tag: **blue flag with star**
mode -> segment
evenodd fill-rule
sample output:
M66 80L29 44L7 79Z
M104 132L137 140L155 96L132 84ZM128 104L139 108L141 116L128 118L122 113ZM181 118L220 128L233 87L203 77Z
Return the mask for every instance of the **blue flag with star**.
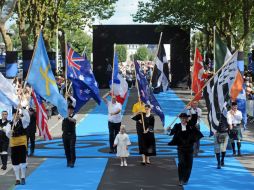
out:
M50 63L45 46L42 35L42 31L39 36L39 37L36 48L34 51L33 58L30 65L29 72L27 77L27 81L31 86L42 98L56 106L58 111L63 117L67 117L67 102L64 98L59 92L56 82L55 78L51 69Z
M135 60L134 63L136 72L136 76L138 84L138 89L140 93L140 97L142 101L143 102L151 106L151 110L159 116L162 122L162 123L164 127L165 121L165 116L161 108L161 107L158 102L154 96L153 92L152 91L149 87L147 80L144 74L141 70L139 65Z
M91 67L89 60L85 56L81 56L68 46L67 59L67 74L68 78L72 81L73 95L73 96L76 100L76 103L75 112L78 112L80 108L84 105L92 98L99 104L100 104L101 100L99 93L99 89L93 73Z

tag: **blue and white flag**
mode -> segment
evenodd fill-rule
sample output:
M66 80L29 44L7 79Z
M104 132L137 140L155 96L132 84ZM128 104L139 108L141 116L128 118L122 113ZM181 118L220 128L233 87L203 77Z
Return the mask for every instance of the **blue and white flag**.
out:
M41 32L39 36L39 37L36 48L34 51L34 55L30 65L30 69L27 77L27 81L37 93L39 95L44 99L49 102L56 106L58 111L63 117L67 117L67 102L64 98L59 92L58 87L57 87L55 78L51 69L50 61L49 60Z
M4 105L12 106L17 107L19 103L19 100L17 95L16 94L16 90L10 81L9 81L3 76L1 72L0 73L0 103Z
M124 78L119 74L118 61L118 56L116 52L115 51L114 58L114 64L112 76L113 80L113 83L111 79L109 82L109 85L111 89L113 94L116 98L117 102L123 104L126 98L128 90L128 84Z
M136 74L140 95L141 100L146 104L150 105L153 112L157 114L160 118L162 122L162 123L164 127L165 121L165 117L160 105L154 96L152 91L149 87L148 83L144 74L141 70L139 65L135 60L134 65L135 63Z

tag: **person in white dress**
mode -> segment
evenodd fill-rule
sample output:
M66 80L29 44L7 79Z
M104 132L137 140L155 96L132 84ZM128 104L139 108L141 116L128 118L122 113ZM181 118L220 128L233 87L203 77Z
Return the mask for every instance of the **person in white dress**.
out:
M114 141L114 147L118 146L117 147L117 152L116 156L119 157L120 157L121 161L121 165L119 166L127 166L127 159L126 159L129 155L128 146L131 144L128 134L126 134L126 130L124 125L123 124L120 128L120 132L117 135Z

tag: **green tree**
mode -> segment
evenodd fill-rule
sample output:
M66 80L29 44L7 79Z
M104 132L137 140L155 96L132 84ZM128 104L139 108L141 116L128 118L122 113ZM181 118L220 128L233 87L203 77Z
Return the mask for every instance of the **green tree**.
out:
M227 42L228 47L231 48L234 44L234 47L242 49L242 47L247 45L246 40L250 34L254 27L254 17L252 16L254 12L254 5L253 0L204 0L173 0L169 1L161 0L151 0L146 3L140 1L136 15L133 16L135 21L143 22L143 21L152 23L155 22L161 22L167 24L186 26L190 27L193 29L198 29L205 34L207 39L211 39L213 36L213 26L216 26L216 29L218 32ZM210 40L206 40L208 46ZM231 44L233 40L233 45Z
M116 45L115 50L117 52L118 56L119 62L125 62L127 58L127 49L126 45Z
M92 38L88 35L82 30L81 29L77 29L77 30L73 32L71 31L68 32L67 37L68 41L73 49L80 54L86 53L87 56L89 60L91 60L92 46Z
M154 61L155 59L155 55L151 53L150 53L148 57L149 62L150 61Z
M19 32L23 50L28 49L29 41L29 36L32 36L33 45L34 45L38 36L39 31L43 26L43 32L46 45L49 50L56 32L57 27L63 34L59 37L62 50L64 50L64 46L65 32L71 31L75 31L79 29L84 29L85 26L89 26L95 18L105 19L109 18L113 15L114 11L114 5L117 0L85 0L87 1L79 0L19 0L17 6L16 13L17 11L18 18L17 22L19 27Z
M147 47L143 46L142 46L138 48L136 53L134 55L134 59L137 60L144 61L148 60L148 53L149 55Z
M0 3L0 32L2 36L7 51L12 51L13 49L12 42L5 25L7 21L13 14L14 10L17 0L1 0Z

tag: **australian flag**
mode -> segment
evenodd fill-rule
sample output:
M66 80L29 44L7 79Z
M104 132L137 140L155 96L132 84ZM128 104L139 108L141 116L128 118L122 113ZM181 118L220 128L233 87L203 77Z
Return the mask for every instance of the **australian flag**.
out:
M134 65L135 63L136 76L138 84L140 95L141 100L146 104L150 105L153 112L157 114L160 118L164 127L165 121L165 117L160 105L154 96L152 90L149 88L148 83L144 74L141 70L138 63L135 60Z
M85 104L92 98L99 104L100 104L101 100L99 93L99 89L93 73L91 67L90 63L86 57L87 56L81 56L77 53L70 47L68 45L68 51L66 59L67 61L67 74L68 78L72 81L73 93L73 95L76 100L76 102L75 113L79 111L81 107Z

